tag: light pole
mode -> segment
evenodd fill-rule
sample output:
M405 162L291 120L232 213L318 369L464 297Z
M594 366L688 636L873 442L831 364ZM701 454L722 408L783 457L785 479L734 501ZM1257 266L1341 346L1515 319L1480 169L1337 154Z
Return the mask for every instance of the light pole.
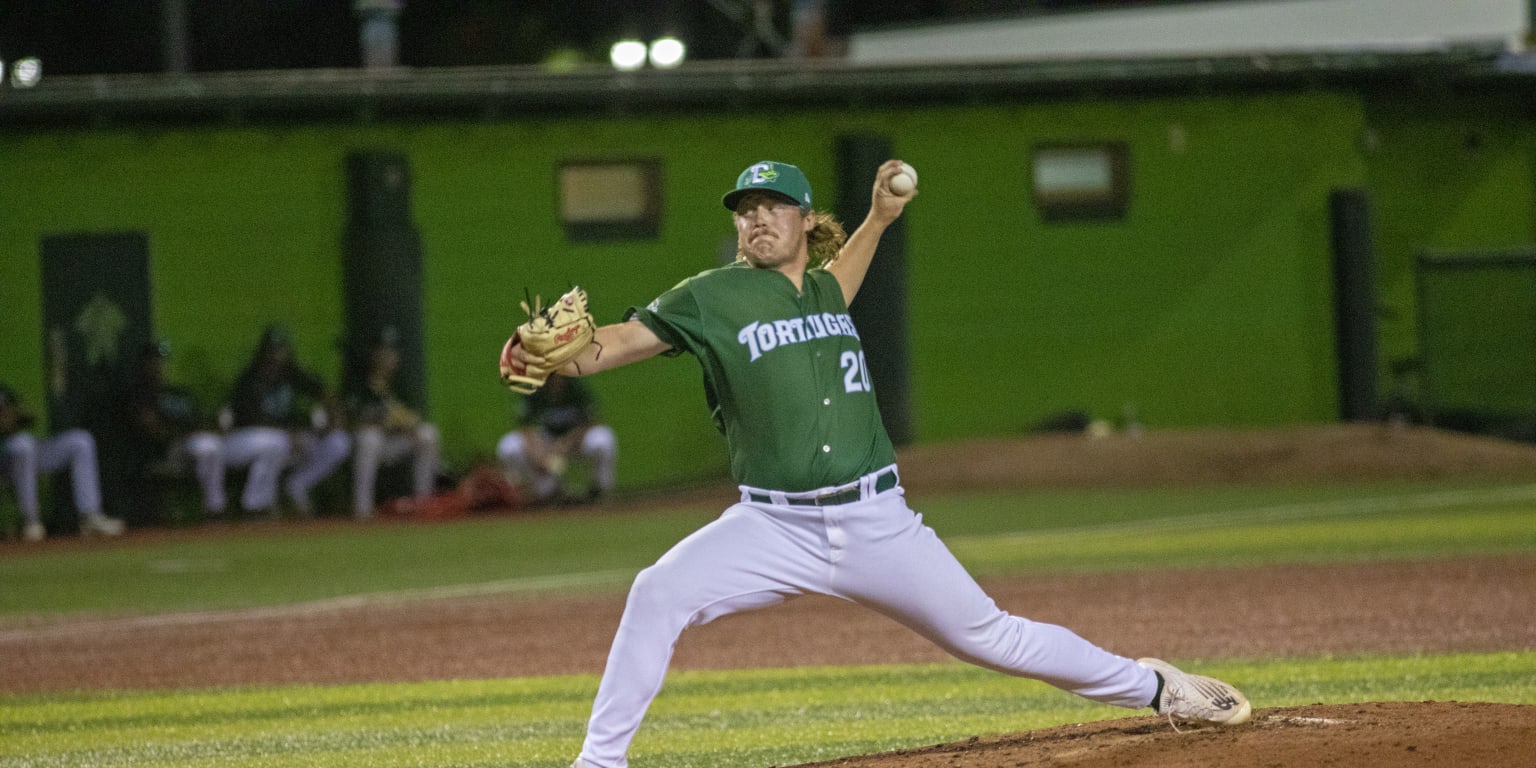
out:
M399 64L397 19L405 4L405 0L354 0L353 7L355 13L359 18L359 38L364 68L372 70L393 68Z

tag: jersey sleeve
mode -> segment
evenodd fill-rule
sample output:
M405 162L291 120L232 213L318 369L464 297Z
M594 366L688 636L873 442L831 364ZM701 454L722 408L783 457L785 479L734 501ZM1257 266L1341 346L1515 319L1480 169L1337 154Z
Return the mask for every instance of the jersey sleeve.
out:
M662 355L676 356L684 352L696 353L702 338L699 305L693 293L693 278L688 278L643 307L630 307L623 316L625 320L638 320L671 348Z

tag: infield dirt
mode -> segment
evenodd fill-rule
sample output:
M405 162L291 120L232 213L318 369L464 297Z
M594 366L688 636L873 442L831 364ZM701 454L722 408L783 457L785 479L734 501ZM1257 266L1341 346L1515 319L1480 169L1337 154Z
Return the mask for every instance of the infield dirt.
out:
M12 692L439 679L600 672L622 605L622 595L545 595L460 598L409 603L23 622L0 631L0 690ZM1116 653L1180 658L1477 652L1536 648L1536 557L1510 557L1046 576L985 580L983 584L1004 608L1040 621L1063 624ZM1132 717L821 763L864 768L995 768L999 766L1352 766L1536 766L1536 707L1466 702L1323 703L1281 709L1256 701L1253 722L1236 728L1173 728L1157 717ZM1352 425L1265 431L1188 431L1094 440L1068 435L923 446L902 452L903 481L920 511L923 494L946 489L1428 478L1536 479L1536 447L1417 428ZM926 642L872 612L829 599L806 598L777 609L731 617L684 634L674 668L933 662L946 658ZM213 531L136 532L115 547L170 536L243 535L236 527ZM1221 633L1180 617L1221 616ZM732 487L705 492L728 505ZM664 498L615 504L621 507L668 503ZM303 525L346 525L322 520Z

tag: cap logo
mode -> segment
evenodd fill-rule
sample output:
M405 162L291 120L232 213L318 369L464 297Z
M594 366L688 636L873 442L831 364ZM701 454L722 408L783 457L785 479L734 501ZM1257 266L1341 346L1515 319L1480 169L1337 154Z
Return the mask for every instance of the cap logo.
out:
M761 163L751 167L752 176L749 183L753 185L764 184L770 184L779 178L779 172L775 169L771 163Z

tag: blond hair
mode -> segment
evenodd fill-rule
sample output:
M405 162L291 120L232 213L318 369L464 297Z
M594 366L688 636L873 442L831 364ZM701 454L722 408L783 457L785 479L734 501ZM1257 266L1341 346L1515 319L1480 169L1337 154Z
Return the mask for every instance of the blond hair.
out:
M835 261L847 239L846 233L841 223L830 214L813 210L810 214L814 219L813 229L807 235L809 252L808 267L821 268L827 267Z
M828 212L813 210L806 214L813 219L813 228L807 233L808 251L808 268L825 268L835 261L847 239L843 225ZM747 261L746 253L739 251L736 258L737 263Z

